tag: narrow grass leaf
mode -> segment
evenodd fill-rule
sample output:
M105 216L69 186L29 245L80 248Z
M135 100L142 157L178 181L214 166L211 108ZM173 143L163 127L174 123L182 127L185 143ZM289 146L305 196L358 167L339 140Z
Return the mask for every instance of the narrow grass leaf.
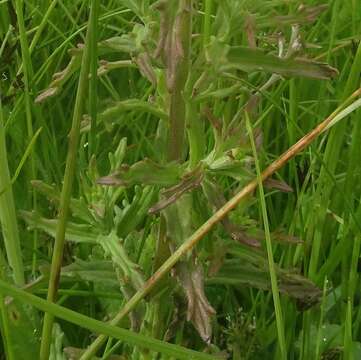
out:
M351 113L357 109L361 106L361 99L358 99L344 109L333 118L333 119L323 131L325 131L327 130L336 124Z
M50 302L8 284L0 279L0 291L3 295L7 295L24 302L52 315L97 333L105 334L127 342L132 345L143 347L169 356L173 356L179 359L210 360L218 359L217 357L204 353L198 352L176 345L165 342L138 334L131 331L107 324Z
M263 187L263 179L261 178L261 174L253 132L247 111L245 114L247 130L249 135L256 167L258 187L264 227L266 244L270 275L272 292L274 304L278 337L278 342L280 349L282 359L287 360L287 353L284 327L282 309L279 294L279 286L278 286L276 270L273 256L273 252L270 232L265 197Z

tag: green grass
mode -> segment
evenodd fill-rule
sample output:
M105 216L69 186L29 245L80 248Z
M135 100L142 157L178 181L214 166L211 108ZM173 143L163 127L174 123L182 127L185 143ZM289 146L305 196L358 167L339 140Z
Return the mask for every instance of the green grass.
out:
M353 0L308 1L264 0L194 0L44 1L0 1L0 299L1 359L199 359L227 357L233 359L359 359L361 355L361 305L358 291L361 237L361 165L359 92L361 69L361 3Z

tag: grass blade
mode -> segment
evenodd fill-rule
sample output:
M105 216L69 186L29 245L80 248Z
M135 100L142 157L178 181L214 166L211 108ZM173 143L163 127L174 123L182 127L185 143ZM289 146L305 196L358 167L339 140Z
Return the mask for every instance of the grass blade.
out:
M4 189L0 196L0 219L7 257L9 264L13 271L15 283L19 285L23 285L25 281L21 248L14 201L9 170L8 163L5 139L5 134L3 116L1 100L0 101L0 181L0 189Z
M84 51L82 59L82 63L73 115L72 126L70 134L64 179L59 208L59 220L56 235L51 266L47 299L50 302L54 302L56 298L59 279L63 256L63 251L65 240L66 223L68 218L69 208L77 157L81 123L84 104L84 100L86 93L90 64L90 45L92 37L96 35L92 26L96 22L92 19L97 13L93 10L96 6L97 0L93 0L91 4L91 9L89 21L89 26L87 32ZM42 336L40 355L40 360L48 360L49 356L53 321L54 321L54 314L46 313L44 317L43 331Z
M272 294L274 303L277 330L278 334L278 340L282 359L286 360L287 359L285 335L282 310L280 300L279 291L273 254L268 218L263 183L257 153L253 132L247 111L245 114L246 126L250 140L255 163L261 208L264 227L265 236L268 260L271 283Z
M140 346L158 352L181 359L210 360L217 358L208 354L194 351L183 347L147 337L139 334L104 323L58 305L31 294L8 284L0 279L0 292L4 295L10 296L17 300L25 302L41 310L65 320L87 329L96 333L102 333L127 342L130 344Z

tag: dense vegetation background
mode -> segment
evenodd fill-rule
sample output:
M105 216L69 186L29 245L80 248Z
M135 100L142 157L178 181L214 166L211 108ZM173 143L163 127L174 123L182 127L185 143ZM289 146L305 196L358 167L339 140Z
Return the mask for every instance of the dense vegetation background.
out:
M16 1L0 0L0 220L1 224L0 271L1 359L150 359L361 359L361 320L359 262L361 234L361 133L359 88L361 68L361 2L356 0L303 1L291 0L132 0ZM320 128L294 149L266 174L261 171L330 115L326 132Z

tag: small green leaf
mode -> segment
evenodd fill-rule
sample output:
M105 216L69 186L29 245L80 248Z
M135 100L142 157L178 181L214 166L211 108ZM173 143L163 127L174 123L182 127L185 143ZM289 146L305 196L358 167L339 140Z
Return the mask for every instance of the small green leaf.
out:
M84 224L79 224L68 222L65 235L65 240L72 241L78 243L96 243L99 233L95 227ZM58 220L56 219L49 219L42 217L38 214L34 212L22 211L20 213L21 216L26 222L30 227L42 230L51 236L55 237Z
M191 235L194 229L192 218L193 209L192 198L191 194L188 193L184 194L174 203L165 208L164 213L167 223L167 235L169 239L178 246L182 245L185 240Z
M88 207L88 206L84 199L73 199L73 197L70 201L70 208L73 215L89 223L94 223L94 218ZM42 194L47 197L48 200L55 205L58 206L60 201L60 191L53 186L47 184L40 180L34 180L30 182L34 188Z
M144 51L144 43L147 39L149 30L147 26L142 25L137 22L130 33L115 37L109 38L99 43L100 46L106 48L117 51L122 52L133 54L139 53Z
M126 284L129 280L134 289L138 290L143 287L144 283L143 275L141 274L139 266L131 261L122 245L121 240L116 234L114 230L110 234L106 235L101 235L98 239L98 243L102 246L104 250L111 258L113 262L117 267L121 269L122 273L123 280Z
M131 53L135 52L137 49L135 41L134 36L133 34L125 34L125 35L109 38L100 42L100 45L106 48L117 51Z
M97 184L113 186L130 186L136 184L141 184L165 186L172 186L180 181L183 170L182 166L174 162L163 165L158 164L149 159L145 159L131 166L123 165L114 174L99 178Z
M156 117L164 120L168 120L168 115L164 111L160 109L154 104L150 102L136 99L129 99L117 102L112 105L98 115L100 121L105 122L109 129L113 124L122 123L127 119L122 116L124 112L130 111L134 111L147 113L151 114Z
M247 167L248 157L244 157L241 161L234 158L231 152L222 155L216 158L216 152L212 152L204 161L208 165L207 172L216 175L220 175L232 177L234 179L240 181L244 181L252 178L253 174L251 172Z
M91 261L84 261L80 259L76 259L74 263L68 265L62 268L61 276L67 278L74 278L78 280L88 281L104 285L119 287L119 282L116 276L115 270L112 262L108 260L101 260L91 259Z

